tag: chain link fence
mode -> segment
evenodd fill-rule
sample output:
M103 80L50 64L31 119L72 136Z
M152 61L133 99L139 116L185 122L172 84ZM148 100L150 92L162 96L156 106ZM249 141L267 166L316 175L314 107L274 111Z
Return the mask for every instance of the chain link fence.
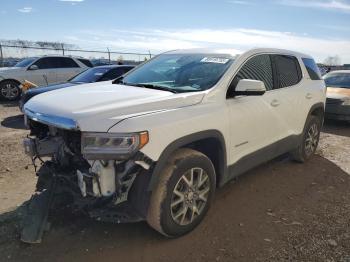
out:
M17 45L5 44L0 42L0 67L8 67L14 65L21 60L28 57L37 57L47 55L61 55L79 57L88 59L92 62L94 66L109 64L115 64L121 62L124 64L138 64L144 61L149 59L153 56L150 52L144 53L122 52L114 51L107 48L104 50L90 50L75 48L70 45L68 47L63 44L57 44L52 47L39 46Z

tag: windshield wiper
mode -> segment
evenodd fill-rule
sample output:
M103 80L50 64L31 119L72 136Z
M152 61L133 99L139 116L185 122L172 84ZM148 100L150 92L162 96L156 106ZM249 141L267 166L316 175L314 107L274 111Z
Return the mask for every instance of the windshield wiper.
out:
M145 84L139 83L141 84L137 83L139 84L132 84L132 85L148 88L158 90L164 91L168 91L174 93L178 93L178 91L168 87L164 86L155 85L151 84Z
M164 91L168 91L174 93L178 93L178 91L168 87L155 85L151 84L137 83L129 83L121 81L117 83L119 84L131 86L142 87L152 89Z

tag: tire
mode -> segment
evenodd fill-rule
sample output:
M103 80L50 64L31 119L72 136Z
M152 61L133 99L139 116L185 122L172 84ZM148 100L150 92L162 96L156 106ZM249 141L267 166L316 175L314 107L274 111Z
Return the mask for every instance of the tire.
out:
M305 125L303 134L302 139L299 145L292 153L292 157L294 161L298 162L303 163L309 159L315 152L318 145L320 135L321 125L321 120L319 117L315 116L310 116L307 121Z
M207 156L195 150L184 148L176 151L168 161L161 173L161 176L151 196L147 217L147 221L150 226L162 234L168 237L178 237L191 231L202 221L208 210L215 194L216 180L215 170L211 161ZM192 180L193 183L192 192L189 185ZM179 193L184 196L180 197Z
M11 80L5 80L0 83L0 96L6 100L11 101L18 100L20 96L21 92L20 85L18 82Z

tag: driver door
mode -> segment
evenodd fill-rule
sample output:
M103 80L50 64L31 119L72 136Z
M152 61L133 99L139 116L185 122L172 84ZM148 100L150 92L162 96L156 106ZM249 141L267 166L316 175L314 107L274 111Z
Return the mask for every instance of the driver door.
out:
M27 80L39 86L45 86L49 84L54 83L56 82L57 76L55 70L55 65L52 57L44 57L39 59L30 66L27 70L25 80ZM36 69L32 69L33 64L34 65L38 67Z

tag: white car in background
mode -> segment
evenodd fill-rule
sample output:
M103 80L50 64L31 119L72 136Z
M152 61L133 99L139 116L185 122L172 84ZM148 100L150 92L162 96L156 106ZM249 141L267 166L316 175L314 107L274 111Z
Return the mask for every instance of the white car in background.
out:
M1 97L7 100L15 100L19 98L21 92L20 85L26 80L31 82L39 86L44 86L56 83L64 82L81 72L93 66L89 60L81 58L76 58L65 56L45 56L43 57L34 57L25 59L16 64L14 67L10 67L0 68L0 97Z

